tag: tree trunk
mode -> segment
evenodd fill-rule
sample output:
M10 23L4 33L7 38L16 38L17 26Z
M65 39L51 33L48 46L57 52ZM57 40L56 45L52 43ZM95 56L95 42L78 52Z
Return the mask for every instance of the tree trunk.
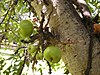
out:
M50 25L51 31L55 36L55 39L57 39L56 43L54 40L53 44L54 43L61 48L62 52L62 58L65 64L67 64L68 71L69 70L72 74L73 75L85 75L84 73L88 65L87 66L88 58L88 52L89 44L90 40L88 31L87 30L84 26L82 22L81 23L81 19L75 10L75 9L72 5L71 3L70 5L70 0L53 0L49 1L49 0L46 2L50 4L48 5L46 5L44 1L44 4L38 4L34 3L37 1L34 0L32 3L32 5L38 13L39 16L41 11L42 10L41 6L45 5L47 10L46 11L46 16L47 18L51 11L53 13L50 16L49 27ZM93 40L93 44L92 61L92 66L90 70L90 74L88 75L100 75L100 44L98 40L94 37ZM37 8L41 8L41 9L37 10L39 11L36 10ZM53 8L53 12L52 10Z

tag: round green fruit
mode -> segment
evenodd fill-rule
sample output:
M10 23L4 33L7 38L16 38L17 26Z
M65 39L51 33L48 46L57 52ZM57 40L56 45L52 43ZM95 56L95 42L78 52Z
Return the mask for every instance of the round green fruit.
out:
M47 47L44 51L44 58L49 62L54 63L58 63L60 61L61 57L61 51L58 47L52 46Z
M27 37L31 35L33 31L33 24L28 20L22 20L19 25L20 27L20 34L25 37Z
M43 58L43 54L42 53L38 53L36 56L37 61L38 60L42 60Z
M37 49L36 46L30 45L28 48L28 52L30 53L34 53Z

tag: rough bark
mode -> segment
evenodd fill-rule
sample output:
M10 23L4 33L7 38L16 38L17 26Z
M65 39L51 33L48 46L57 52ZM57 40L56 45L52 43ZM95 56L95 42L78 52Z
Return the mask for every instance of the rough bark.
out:
M50 20L49 25L51 29L51 32L55 35L55 39L57 39L56 44L54 40L53 44L54 43L61 48L62 52L62 58L65 63L66 65L67 63L67 66L70 72L74 75L84 75L85 70L86 70L88 59L88 53L89 41L90 37L89 39L89 34L87 30L84 26L81 21L81 19L77 13L76 12L72 5L71 5L69 0L51 0L51 2L47 2L50 4L45 6L47 7L47 9L46 13L47 17L49 13L50 14L52 7L53 4L53 11L50 17ZM92 59L92 67L90 71L90 75L100 75L100 44L98 40L94 37L93 43L94 42L93 48ZM34 8L34 3L36 2L33 2L32 5ZM38 5L37 3L36 7ZM41 8L40 11L42 10Z

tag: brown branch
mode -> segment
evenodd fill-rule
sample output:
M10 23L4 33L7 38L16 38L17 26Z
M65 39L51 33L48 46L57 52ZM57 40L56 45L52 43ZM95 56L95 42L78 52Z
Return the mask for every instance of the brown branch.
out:
M45 20L45 15L41 10L41 15L42 19L41 19L39 28L39 32L43 32L43 24Z
M87 67L85 71L85 75L89 75L92 64L92 59L93 45L93 32L94 28L93 30L93 25L90 11L85 1L83 0L79 1L75 0L72 0L72 1L77 7L81 13L83 17L84 23L86 26L86 27L89 32L90 39L89 42L88 52L88 56ZM81 3L81 1L82 1L82 2Z
M48 17L48 20L44 28L45 30L46 28L49 23L51 14L52 14L53 10L53 6L52 5L52 9Z

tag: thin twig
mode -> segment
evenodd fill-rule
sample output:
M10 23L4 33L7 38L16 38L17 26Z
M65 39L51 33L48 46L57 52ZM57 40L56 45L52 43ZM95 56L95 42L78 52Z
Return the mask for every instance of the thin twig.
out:
M49 23L51 14L52 14L53 10L53 6L52 5L52 9L48 17L48 20L44 28L45 30L46 28Z
M10 7L7 11L7 12L1 22L0 25L3 23L10 10Z
M47 60L47 63L49 67L49 74L53 73L52 72L51 66L49 62Z
M24 50L24 63L23 63L20 71L19 74L20 75L22 74L23 68L24 68L27 57L27 52L28 51Z

